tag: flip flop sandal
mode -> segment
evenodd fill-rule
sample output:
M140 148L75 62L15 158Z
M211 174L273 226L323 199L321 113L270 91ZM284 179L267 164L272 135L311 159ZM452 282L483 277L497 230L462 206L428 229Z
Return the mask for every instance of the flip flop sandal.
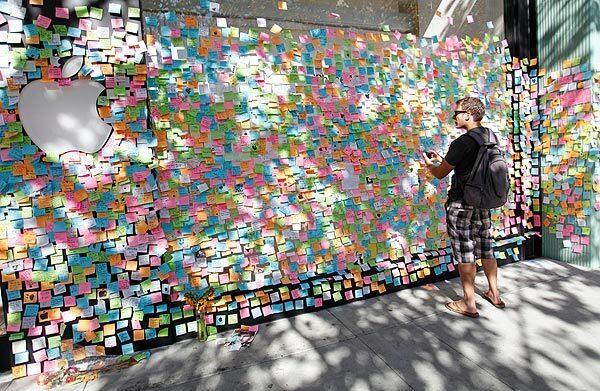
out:
M494 303L487 295L483 294L480 295L484 298L482 299L484 299L490 303L495 307L500 309L504 309L506 306L506 305L501 299L499 303Z
M480 313L476 312L472 313L461 309L455 304L454 303L456 302L450 302L445 304L445 307L449 310L456 313L472 318L478 318Z

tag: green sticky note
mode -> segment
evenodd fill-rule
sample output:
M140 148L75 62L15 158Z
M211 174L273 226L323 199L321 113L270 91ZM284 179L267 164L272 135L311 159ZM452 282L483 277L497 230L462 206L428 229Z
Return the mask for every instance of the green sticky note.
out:
M169 329L167 328L161 328L158 333L158 337L168 337L169 335Z
M126 94L126 87L124 86L115 86L114 89L115 95L120 96L125 96Z
M208 336L207 341L215 340L217 336L217 328L214 326L207 326L207 332Z
M128 10L128 17L131 18L139 18L140 16L140 8L134 7L129 7Z
M61 340L60 336L50 336L52 337L48 337L48 348L53 348L62 346L61 345Z
M25 336L24 332L21 332L17 333L10 333L9 336L9 341L15 341L23 339Z
M21 322L21 312L15 312L7 314L7 324L11 325L20 324Z
M43 29L39 29L39 33L40 41L44 42L48 42L52 40L52 32L49 30Z
M62 36L66 36L68 34L68 30L66 25L53 25L54 31L58 34Z
M171 318L170 314L161 314L159 317L160 326L161 325L169 325L171 322Z
M151 281L150 279L146 279L141 282L140 285L143 291L148 291L150 289L151 285Z
M389 25L383 25L382 27L382 31L386 32L390 32L391 31Z
M90 12L90 17L94 19L101 20L103 15L103 9L95 7L91 7Z
M76 14L78 18L84 18L89 17L89 14L87 6L76 6L75 9Z

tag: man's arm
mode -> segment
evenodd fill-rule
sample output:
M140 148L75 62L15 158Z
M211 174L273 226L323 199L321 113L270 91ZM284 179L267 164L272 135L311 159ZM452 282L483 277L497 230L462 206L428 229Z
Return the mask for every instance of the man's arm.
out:
M442 179L446 177L454 168L455 167L451 165L444 159L443 158L441 164L437 165L434 165L432 161L427 162L427 167L428 169L431 173L433 175L438 179Z

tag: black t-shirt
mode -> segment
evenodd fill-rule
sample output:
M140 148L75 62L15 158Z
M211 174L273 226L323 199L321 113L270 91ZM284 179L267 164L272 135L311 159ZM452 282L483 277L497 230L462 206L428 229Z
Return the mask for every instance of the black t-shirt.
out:
M465 133L453 141L450 145L447 153L445 159L450 165L454 166L454 171L451 182L451 187L448 193L448 201L462 200L463 196L464 185L472 169L477 157L479 149L478 143L471 137ZM471 129L472 131L479 128Z

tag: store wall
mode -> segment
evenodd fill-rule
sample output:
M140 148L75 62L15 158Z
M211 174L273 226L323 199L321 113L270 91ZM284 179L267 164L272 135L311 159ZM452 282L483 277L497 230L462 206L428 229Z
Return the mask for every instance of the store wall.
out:
M300 25L288 32L253 26L237 28L235 20L202 20L175 7L164 12L139 14L133 2L119 8L75 9L72 2L51 3L42 7L0 9L10 22L0 26L0 72L0 253L3 295L15 377L56 370L63 362L108 354L131 354L195 334L197 325L193 308L184 298L186 292L202 295L212 287L216 294L204 318L211 332L348 302L456 275L445 232L444 200L449 180L430 182L419 164L420 149L444 151L457 132L449 119L455 100L470 93L480 97L488 108L486 122L501 135L511 163L513 192L506 207L494 213L495 251L500 263L519 260L524 229L532 218L521 213L529 203L525 144L513 129L512 93L520 94L527 80L512 77L523 65L514 62L501 41L492 37L423 39L404 33ZM65 59L79 53L85 56L86 65L76 78L95 81L106 89L97 100L98 115L113 128L107 143L97 153L48 153L35 146L19 114L20 95L25 86L42 81L56 91L65 91L75 82L59 72ZM60 107L55 116L71 124L70 107ZM55 134L64 141L76 142L80 134Z
M600 267L600 168L599 164L600 116L598 110L599 99L598 90L600 64L598 60L599 47L597 43L600 24L599 1L571 1L567 2L539 1L537 5L538 17L539 60L541 68L547 70L539 77L540 91L540 134L542 141L542 164L545 168L542 175L543 201L543 255L584 266Z

